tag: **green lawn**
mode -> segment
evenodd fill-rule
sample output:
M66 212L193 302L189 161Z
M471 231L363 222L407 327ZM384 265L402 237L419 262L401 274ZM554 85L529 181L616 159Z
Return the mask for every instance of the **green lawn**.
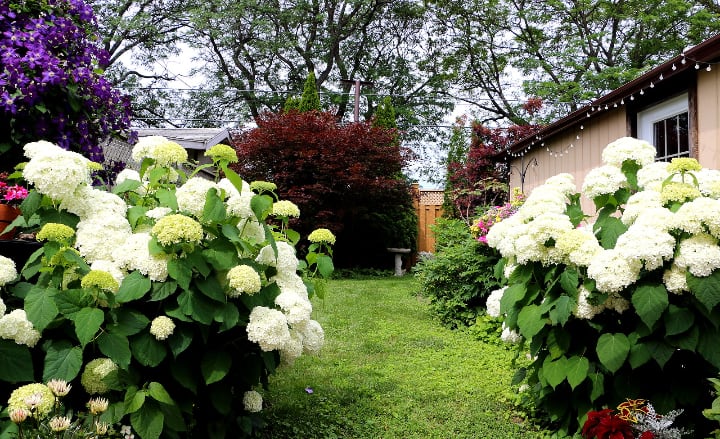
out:
M479 342L466 332L446 330L430 317L424 300L416 295L419 286L411 276L362 280L332 280L325 301L314 300L315 316L325 330L326 344L319 356L302 356L292 367L281 370L271 381L269 390L264 392L269 427L263 437L274 438L525 438L532 436L529 427L512 414L511 406L504 401L513 392L510 388L512 352L499 346Z

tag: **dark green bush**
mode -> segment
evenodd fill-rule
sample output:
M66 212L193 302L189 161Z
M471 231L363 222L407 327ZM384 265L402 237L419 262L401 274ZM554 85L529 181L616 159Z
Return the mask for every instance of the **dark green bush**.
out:
M429 299L431 311L444 325L453 328L474 325L478 316L484 311L486 297L500 284L494 274L494 268L499 260L499 254L494 250L478 242L471 235L468 227L463 221L451 219L440 219L432 228L436 238L436 252L434 256L421 260L414 269L421 284L422 294Z

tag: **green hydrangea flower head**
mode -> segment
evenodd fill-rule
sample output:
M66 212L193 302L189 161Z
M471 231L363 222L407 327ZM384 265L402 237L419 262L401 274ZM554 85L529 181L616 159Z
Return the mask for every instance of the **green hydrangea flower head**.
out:
M667 167L667 171L670 173L682 172L695 171L699 171L703 168L696 159L685 157L680 158L673 158L669 165Z
M218 162L223 160L229 163L234 163L238 162L237 152L231 147L227 145L223 144L216 144L206 151L204 155L207 157L211 158L214 162Z
M174 214L161 217L152 228L151 233L161 245L170 245L185 242L190 242L199 243L203 237L203 230L201 225L193 219L185 215L179 214Z
M36 236L37 241L51 241L64 243L69 241L75 234L75 230L65 224L53 223L46 223L41 229Z
M97 162L89 161L87 164L88 170L91 172L95 172L103 170L103 166L102 164Z
M263 181L254 181L250 183L250 187L254 192L259 193L270 192L274 192L277 188L276 184L271 182Z
M114 293L119 289L119 284L117 281L109 272L101 270L91 270L81 279L81 286L84 288L91 288L95 287L103 291Z
M336 243L336 238L334 234L329 230L325 228L319 228L310 233L308 240L313 243L324 243L332 245Z
M88 362L81 376L81 384L88 394L103 394L108 392L112 387L116 387L118 380L118 365L108 358L98 358Z
M47 385L40 383L33 383L19 387L12 392L8 401L8 411L19 409L30 410L32 416L41 419L47 416L54 407L55 397L52 391Z
M187 162L188 158L187 151L179 144L173 141L167 140L168 141L158 143L154 149L152 155L156 162L160 166L167 166L173 164L181 164Z
M690 184L678 182L669 182L662 188L661 195L661 201L663 205L668 205L674 203L683 203L697 198L701 196L699 189Z
M282 217L289 218L291 217L296 218L300 216L300 211L297 205L290 201L286 200L281 200L274 203L272 207L272 215L278 217Z

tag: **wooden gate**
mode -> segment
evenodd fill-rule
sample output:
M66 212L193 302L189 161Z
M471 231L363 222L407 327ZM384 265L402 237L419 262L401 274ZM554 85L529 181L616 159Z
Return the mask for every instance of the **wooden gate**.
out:
M434 224L437 218L442 216L442 207L444 195L444 190L433 190L419 189L419 184L413 184L413 190L416 195L415 202L418 219L418 233L417 252L435 252L435 238L430 226Z

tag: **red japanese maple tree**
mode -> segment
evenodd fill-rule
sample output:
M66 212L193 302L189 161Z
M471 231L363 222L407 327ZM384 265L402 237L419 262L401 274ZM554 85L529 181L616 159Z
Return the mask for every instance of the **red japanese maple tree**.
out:
M386 247L414 247L417 232L415 215L408 181L403 177L402 169L411 157L410 150L397 144L395 130L374 126L370 121L346 124L339 124L331 113L318 111L300 112L265 113L256 121L258 127L235 134L232 142L240 160L235 169L246 181L261 180L273 181L277 186L280 196L297 204L301 211L301 218L292 226L303 235L318 227L328 228L339 237L334 251L336 264L340 266L359 266L377 265L379 256L388 257Z

